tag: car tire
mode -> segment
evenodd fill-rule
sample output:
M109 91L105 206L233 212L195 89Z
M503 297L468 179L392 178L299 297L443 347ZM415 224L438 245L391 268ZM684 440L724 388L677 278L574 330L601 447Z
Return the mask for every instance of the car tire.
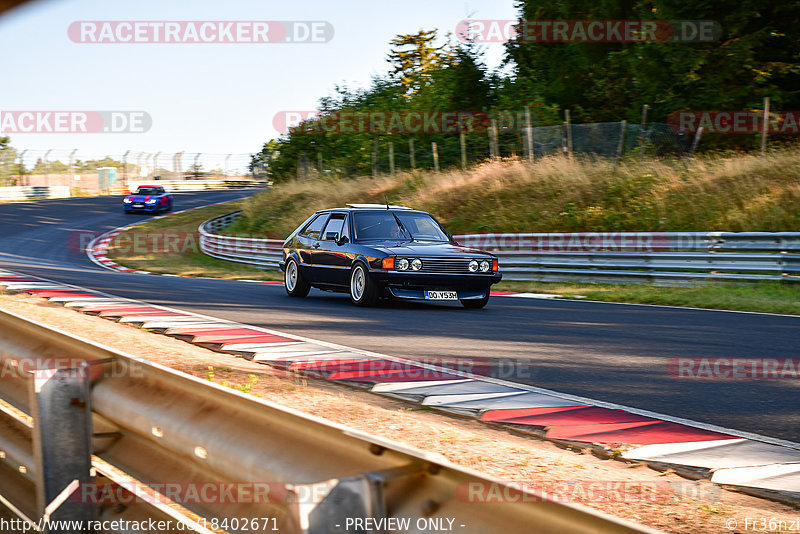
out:
M375 283L371 278L366 267L363 263L359 262L351 269L350 284L350 297L352 302L358 306L373 306L377 301L379 296L379 292Z
M471 309L479 309L483 308L487 305L490 296L488 290L485 297L478 299L463 299L460 301L464 308Z
M173 204L172 201L169 201L165 210L165 211L170 212L171 212L173 208Z
M300 298L307 296L310 290L310 285L303 277L296 260L292 258L287 261L285 272L285 288L288 296Z

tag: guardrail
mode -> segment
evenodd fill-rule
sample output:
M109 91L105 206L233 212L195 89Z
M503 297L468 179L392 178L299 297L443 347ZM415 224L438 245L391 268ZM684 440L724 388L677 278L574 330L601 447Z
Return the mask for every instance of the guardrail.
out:
M0 188L0 202L5 201L17 201L62 198L67 198L71 196L70 188L67 186L4 186Z
M800 281L800 232L577 232L573 233L474 234L454 236L457 241L469 247L490 251L498 256L505 280L570 281L598 283L653 283L663 285L683 285L695 283L752 281L768 280L794 282ZM282 257L281 240L223 236L215 233L237 219L240 211L204 222L199 229L201 250L208 255L265 269L276 269Z
M496 532L655 532L649 529L575 505L563 503L452 464L445 459L243 394L35 323L17 315L0 311L0 362L6 375L0 381L0 432L0 505L34 524L41 517L58 520L139 521L150 519L170 522L171 528L159 528L159 532L230 532L275 531L286 533L345 533L347 519L409 518L409 533L427 530L416 526L418 520L454 522L463 533ZM503 497L492 502L471 502L469 488L494 488ZM174 493L196 498L174 502Z
M252 180L214 179L212 180L134 180L128 182L128 189L134 192L139 185L161 185L169 192L210 190L244 188L249 187L266 187L269 183L266 181Z
M215 218L201 224L199 228L199 239L201 251L210 256L229 261L247 264L261 269L278 269L282 256L282 240L223 236L214 233L231 224L240 216L241 212L237 212Z

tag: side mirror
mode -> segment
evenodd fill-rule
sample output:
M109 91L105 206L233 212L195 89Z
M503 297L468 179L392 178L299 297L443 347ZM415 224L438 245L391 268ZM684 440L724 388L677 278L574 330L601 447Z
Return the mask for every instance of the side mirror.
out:
M327 232L325 235L325 240L338 242L339 238L339 236L338 232Z
M345 244L349 242L349 238L346 236L342 236L336 241L337 245L341 245Z

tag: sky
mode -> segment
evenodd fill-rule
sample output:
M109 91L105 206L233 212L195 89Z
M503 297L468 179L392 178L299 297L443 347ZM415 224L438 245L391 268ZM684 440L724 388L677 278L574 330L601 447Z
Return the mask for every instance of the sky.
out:
M1 111L57 110L62 111L145 111L152 119L152 127L145 133L42 134L10 133L12 146L35 156L53 148L50 160L58 159L76 148L78 159L124 154L126 150L169 153L182 151L222 154L256 153L264 142L277 136L272 117L284 110L315 110L320 97L331 94L335 86L367 87L372 76L386 74L389 41L398 34L438 28L440 35L454 31L458 22L467 19L515 19L514 0L405 0L401 3L381 1L279 0L140 0L128 2L101 0L38 0L0 15L0 50L4 51L0 104ZM108 44L73 42L67 29L75 21L325 21L333 27L334 37L327 43L118 43ZM487 66L499 66L503 53L502 44L485 44Z

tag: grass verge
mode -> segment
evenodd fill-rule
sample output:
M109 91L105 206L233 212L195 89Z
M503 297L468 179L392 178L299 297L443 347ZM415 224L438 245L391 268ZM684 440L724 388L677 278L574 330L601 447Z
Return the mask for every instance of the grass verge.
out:
M626 285L504 281L494 287L495 290L558 294L568 298L584 297L590 300L676 306L800 315L800 284L791 285L778 282L764 282L749 284L732 284L689 287L667 287L632 284Z
M530 165L514 160L488 162L465 171L455 170L438 173L427 171L403 172L374 179L370 177L350 178L321 177L314 179L281 183L245 201L243 205L244 216L230 228L231 232L257 233L283 238L315 210L339 206L353 202L398 203L432 212L452 233L614 231L793 231L800 229L800 149L777 150L766 155L703 155L691 160L628 160L616 167L612 161L587 158L545 157Z
M200 252L198 226L206 220L240 210L242 201L233 201L228 203L200 208L180 213L176 213L164 218L154 219L120 234L110 244L108 256L120 265L140 270L194 277L210 277L232 279L283 280L282 273L275 271L267 271L214 258Z

